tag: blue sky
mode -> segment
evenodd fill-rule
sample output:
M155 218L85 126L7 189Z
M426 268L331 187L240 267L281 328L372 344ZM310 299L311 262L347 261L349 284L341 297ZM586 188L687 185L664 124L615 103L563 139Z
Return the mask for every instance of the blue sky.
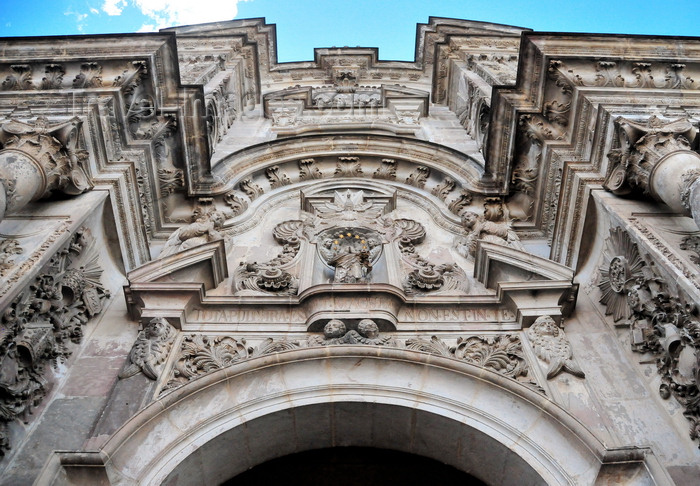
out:
M292 0L3 0L0 10L0 36L7 36L118 33L156 30L164 27L238 18L266 17L267 22L277 24L279 61L307 60L313 57L313 47L347 46L379 47L380 59L413 60L416 24L427 22L429 16L454 17L528 27L540 31L565 32L589 32L700 36L700 0L590 0L586 1L572 0L502 0L480 1L458 0L409 0L401 2L382 0L328 1Z

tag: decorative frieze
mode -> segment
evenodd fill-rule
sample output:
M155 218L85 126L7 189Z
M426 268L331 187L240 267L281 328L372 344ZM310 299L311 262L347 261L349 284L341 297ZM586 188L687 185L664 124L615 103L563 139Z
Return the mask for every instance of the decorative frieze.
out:
M90 319L101 312L109 293L101 283L100 278L103 271L99 264L99 256L94 239L88 229L82 228L77 231L66 245L54 255L31 284L27 286L3 313L0 337L0 456L10 447L6 424L16 419L28 421L28 415L42 400L46 392L46 381L43 376L47 364L65 361L72 351L70 343L78 344L82 338L82 328Z
M2 239L0 242L0 276L5 277L15 265L14 261L14 257L24 251L17 240L13 239Z
M531 377L520 339L516 334L480 335L459 337L451 344L435 336L429 339L419 338L400 339L396 336L383 334L373 319L365 318L356 323L347 323L340 319L331 319L325 324L322 335L314 334L305 339L291 340L280 338L267 338L256 346L249 346L246 339L227 336L212 336L193 334L185 337L178 351L177 359L161 394L179 387L199 377L253 358L280 352L311 347L361 345L397 348L427 353L468 363L495 372L522 383L543 393L542 389Z
M662 398L666 399L673 395L684 408L683 414L691 422L690 435L692 439L700 439L700 374L700 322L695 305L674 290L658 272L653 264L644 260L640 255L636 246L622 228L613 228L607 241L600 273L601 302L607 305L607 314L612 313L615 321L623 320L630 327L632 350L642 353L651 353L656 359L657 369L661 378L659 392Z

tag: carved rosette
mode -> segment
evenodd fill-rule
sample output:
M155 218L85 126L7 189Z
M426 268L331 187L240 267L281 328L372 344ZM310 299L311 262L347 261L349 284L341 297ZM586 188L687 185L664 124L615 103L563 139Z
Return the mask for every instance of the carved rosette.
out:
M16 419L27 421L29 413L44 399L46 382L43 377L46 366L66 359L72 352L70 343L79 343L82 338L82 328L93 316L101 312L109 293L100 282L102 271L94 239L88 229L82 228L76 232L68 243L52 257L31 285L27 286L3 313L0 337L0 456L10 447L6 425Z
M613 228L610 232L610 236L606 241L605 249L603 255L603 262L599 269L600 275L599 287L602 293L600 301L606 306L606 315L612 314L614 320L629 319L633 312L628 302L628 295L642 275L642 268L646 265L640 255L636 244L632 242L627 233L621 228Z

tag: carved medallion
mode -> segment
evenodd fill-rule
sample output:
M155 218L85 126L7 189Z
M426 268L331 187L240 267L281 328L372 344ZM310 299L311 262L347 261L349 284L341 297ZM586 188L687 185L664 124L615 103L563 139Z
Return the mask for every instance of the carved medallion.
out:
M612 314L615 321L630 318L632 311L628 304L628 294L637 278L642 275L642 268L645 264L637 249L637 245L633 243L626 232L621 228L613 228L610 232L610 236L607 240L603 256L603 262L600 268L600 278L599 287L602 293L600 302L606 305L606 314Z

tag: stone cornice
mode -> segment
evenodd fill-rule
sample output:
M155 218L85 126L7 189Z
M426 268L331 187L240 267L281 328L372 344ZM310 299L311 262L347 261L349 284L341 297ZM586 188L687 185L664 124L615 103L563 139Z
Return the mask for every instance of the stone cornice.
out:
M548 34L527 32L523 35L516 83L514 87L496 87L493 91L488 142L485 149L486 164L483 185L491 184L494 191L509 195L508 201L511 213L519 216L518 229L538 231L552 242L551 258L571 266L575 265L578 253L576 242L580 239L588 194L591 189L600 188L610 169L605 153L609 150L614 129L613 121L617 116L633 114L643 120L655 114L670 120L685 116L693 117L700 113L700 39L687 38L602 35Z

